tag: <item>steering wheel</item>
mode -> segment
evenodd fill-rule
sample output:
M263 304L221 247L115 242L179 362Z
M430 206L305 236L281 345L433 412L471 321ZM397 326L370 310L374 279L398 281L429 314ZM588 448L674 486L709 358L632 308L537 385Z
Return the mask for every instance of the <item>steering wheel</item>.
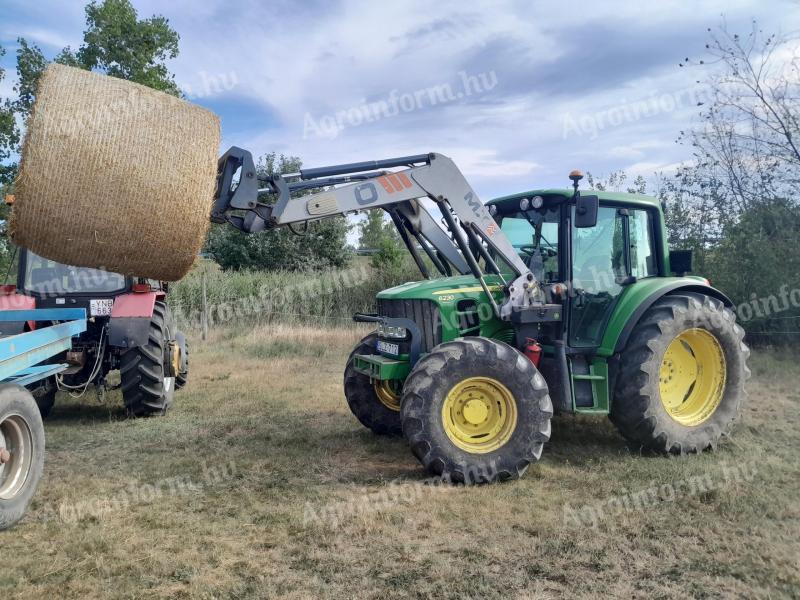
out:
M520 246L519 249L530 257L537 251L541 252L545 258L552 258L557 256L557 251L551 248L547 247L539 247L533 244L529 244Z

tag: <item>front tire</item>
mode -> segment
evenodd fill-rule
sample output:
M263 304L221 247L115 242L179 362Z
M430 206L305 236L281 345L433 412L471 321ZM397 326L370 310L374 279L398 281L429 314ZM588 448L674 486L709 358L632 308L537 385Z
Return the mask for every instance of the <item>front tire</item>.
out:
M544 444L550 437L550 421L553 409L546 382L531 361L507 344L483 337L468 337L441 344L417 362L405 383L401 408L402 428L413 452L428 471L456 483L484 483L521 477L529 466L540 458Z
M633 444L658 452L675 454L694 453L715 447L722 436L728 434L741 411L745 396L744 383L750 374L746 361L750 351L743 341L744 331L735 321L735 314L716 298L688 292L664 297L656 302L637 324L622 356L610 417L623 436Z
M375 354L377 335L373 333L363 338L350 354L344 374L344 392L350 409L360 423L377 434L384 435L398 435L402 433L400 418L400 391L389 382L374 381L354 369L353 359L356 354Z
M0 384L0 531L12 526L22 518L35 492L43 470L45 447L45 436L40 412L30 392L21 386L10 384Z
M123 398L128 414L136 416L164 415L172 403L175 389L175 378L169 375L170 348L173 334L171 330L172 318L168 307L162 302L156 302L151 319L148 340L145 345L132 348L122 355L120 369Z

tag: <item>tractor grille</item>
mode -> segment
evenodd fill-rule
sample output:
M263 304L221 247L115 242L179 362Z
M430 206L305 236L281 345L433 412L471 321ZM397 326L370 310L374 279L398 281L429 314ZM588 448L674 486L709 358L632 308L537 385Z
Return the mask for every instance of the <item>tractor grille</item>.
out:
M382 316L400 318L408 318L416 323L422 333L421 352L428 352L441 342L441 320L438 306L432 300L411 300L377 299L378 314Z

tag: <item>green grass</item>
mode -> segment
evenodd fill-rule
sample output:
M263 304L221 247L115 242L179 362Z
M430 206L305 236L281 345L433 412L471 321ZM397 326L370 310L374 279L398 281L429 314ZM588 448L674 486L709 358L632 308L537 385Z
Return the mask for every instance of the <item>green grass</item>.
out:
M205 344L194 338L190 386L178 394L174 410L167 417L132 421L122 419L119 395L111 395L103 405L91 397L80 402L60 397L46 428L48 447L45 474L28 515L15 529L0 534L0 598L473 598L789 598L799 596L800 505L797 501L800 373L795 356L755 351L749 402L733 437L715 452L676 459L632 453L606 418L558 416L541 461L518 482L471 488L425 485L427 477L401 438L378 437L363 429L348 411L341 389L342 368L350 348L364 332L354 328L326 330L284 325L215 330ZM669 488L693 477L709 477L713 485L703 492L671 498ZM621 510L614 500L656 487L656 494L645 510ZM587 516L598 506L607 507L593 527ZM724 474L734 467L747 467L739 481ZM564 507L576 511L584 521L572 521Z

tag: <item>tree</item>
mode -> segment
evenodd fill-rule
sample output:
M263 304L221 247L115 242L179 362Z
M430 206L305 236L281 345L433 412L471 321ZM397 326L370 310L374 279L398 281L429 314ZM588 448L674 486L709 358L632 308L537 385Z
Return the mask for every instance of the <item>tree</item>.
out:
M31 45L23 38L18 38L17 61L17 72L18 80L13 89L17 94L17 99L13 103L15 110L24 118L28 117L34 103L37 83L39 78L47 65L47 61L39 46Z
M602 176L598 177L587 171L586 177L587 183L592 190L621 192L628 177L624 170L613 171L606 177ZM646 194L646 190L647 186L646 181L642 175L638 175L634 180L632 185L628 186L625 191L632 194Z
M14 165L4 164L15 152L20 138L16 123L14 108L10 99L5 99L0 104L0 276L4 276L8 270L12 260L13 250L10 245L10 241L6 234L6 225L9 209L3 200L15 176L16 170ZM0 82L5 78L5 70L0 66ZM5 54L5 49L0 46L0 58Z
M129 0L105 0L101 3L93 1L86 7L87 29L84 33L84 43L74 56L68 47L60 55L61 62L78 65L88 70L97 70L111 76L133 81L176 96L182 95L163 61L174 58L178 55L179 34L170 27L167 19L162 16L154 16L140 21L136 11Z
M400 242L399 235L393 223L385 217L385 212L381 209L373 209L366 212L365 219L359 223L359 248L364 249L375 250L381 247L383 242L387 241L399 247Z
M743 213L773 199L796 197L800 181L800 50L797 37L780 37L764 34L753 20L750 32L745 36L728 32L724 27L715 33L709 29L710 39L706 47L716 70L708 76L710 99L701 114L702 124L680 134L679 141L692 147L693 161L682 166L676 176L680 189L688 189L714 209L720 226L737 221ZM686 59L681 66L695 63ZM706 65L708 61L700 60L697 65Z
M168 20L162 16L154 16L140 21L136 11L129 0L104 0L100 3L93 1L85 8L87 28L84 32L84 42L76 53L67 47L54 57L54 62L98 72L135 82L180 97L180 91L163 61L177 57L179 36L169 25ZM41 49L23 38L18 38L17 71L18 81L14 88L17 95L16 101L6 100L5 104L24 118L28 116L34 103L37 83L48 62ZM12 143L12 147L18 143L18 139Z
M13 180L15 173L15 169L13 165L5 164L15 152L19 141L19 132L16 126L14 106L10 99L4 99L0 104L0 188L2 188ZM5 70L0 66L0 83L5 77ZM0 57L4 56L6 52L0 45Z
M245 234L228 225L213 225L210 231L205 250L223 269L304 270L345 266L350 258L350 252L346 245L346 237L349 227L345 217L335 217L312 223L298 231L302 234L297 235L287 228L260 234ZM259 175L264 176L276 173L299 172L302 163L298 157L288 157L271 153L259 158L257 169ZM265 195L260 200L268 203L269 197Z
M766 36L754 20L748 34L743 36L723 28L710 34L706 47L710 60L684 60L680 66L712 69L705 82L710 92L700 114L700 122L680 133L678 141L691 147L692 159L680 166L673 178L661 177L661 196L666 200L670 245L694 249L695 271L706 275L740 307L744 306L741 323L750 334L789 329L799 316L797 309L776 300L786 290L798 289L800 266L796 243L800 228L800 47L797 37ZM756 315L756 319L747 319L748 312ZM764 301L774 305L765 310ZM772 338L755 337L756 342Z
M800 237L800 207L797 202L778 198L763 201L742 215L739 220L726 226L721 241L707 251L709 278L738 304L745 303L756 309L742 311L740 317L748 320L742 324L751 332L798 330L796 321L800 316L797 305L793 306L787 293L800 288L800 253L797 249L797 241ZM753 298L759 298L753 305Z

